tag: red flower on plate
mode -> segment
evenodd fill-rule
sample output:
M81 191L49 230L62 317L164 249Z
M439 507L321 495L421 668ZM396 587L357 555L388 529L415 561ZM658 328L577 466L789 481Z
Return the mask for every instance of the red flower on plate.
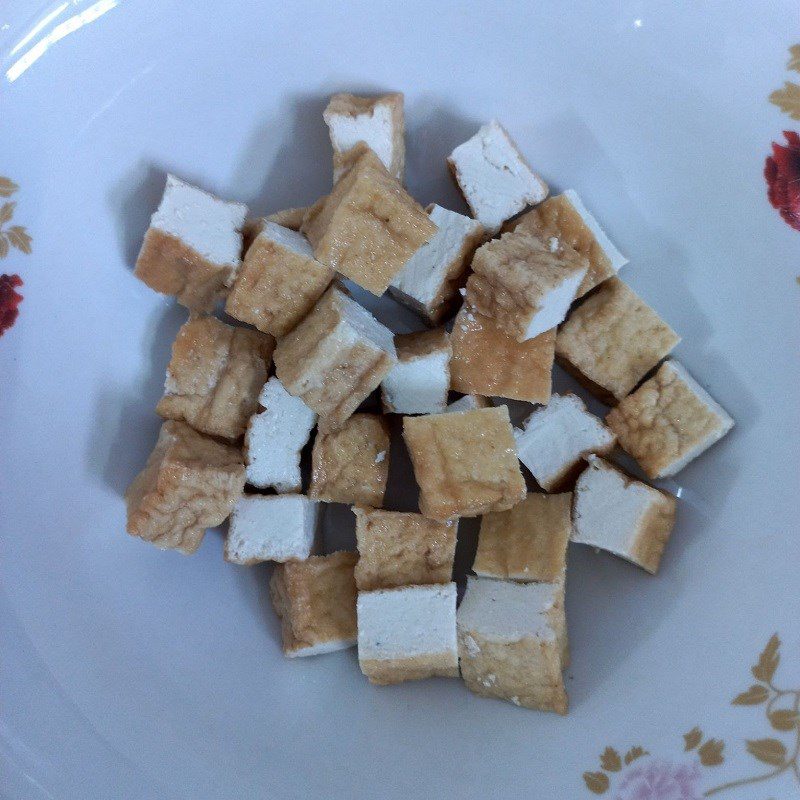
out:
M768 188L768 198L773 207L777 209L784 220L796 230L800 230L800 135L792 131L783 131L788 145L773 143L773 154L766 159L764 173Z
M16 274L11 275L3 274L0 277L0 336L14 324L19 312L18 307L24 297L14 290L23 285L22 279Z

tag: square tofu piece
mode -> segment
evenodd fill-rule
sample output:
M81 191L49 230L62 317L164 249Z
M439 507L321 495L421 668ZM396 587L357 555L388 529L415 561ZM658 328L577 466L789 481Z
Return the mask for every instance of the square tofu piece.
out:
M232 512L225 547L225 559L229 562L244 565L251 565L266 561L283 562L306 559L316 551L319 545L320 504L301 494L279 495L247 495L240 498Z
M533 493L510 510L484 515L481 522L477 552L472 570L480 576L523 581L563 582L565 577L567 545L572 531L571 515L572 493L550 495Z
M340 428L363 401L380 383L397 361L392 333L338 286L330 287L306 318L279 342L274 354L277 376L290 393L303 399L306 404L319 415L319 430L326 432Z
M606 422L618 437L620 445L634 457L650 479L672 476L725 435L734 426L734 421L716 401L700 386L681 364L674 360L667 360L655 374L607 415Z
M453 353L451 361L451 388L460 392L513 399L535 403L547 403L551 395L556 333L554 329L541 334L535 338L520 342L499 328L493 320L477 313L466 302L455 319L451 336Z
M655 574L658 568L664 548L674 525L676 510L676 498L634 479L597 456L589 456L587 467L576 482L575 492L573 541L603 549L630 561Z
M245 205L221 200L168 174L164 194L157 210L153 215L135 266L135 274L150 287L163 294L174 295L181 304L195 311L209 312L231 285L241 262L242 230L247 210Z
M405 154L404 127L404 98L402 93L392 93L374 97L361 97L345 93L333 94L322 116L328 126L333 149L334 183L351 166L354 148L361 142L367 145L378 157L389 172L400 181L403 177Z
M441 412L446 408L450 383L450 363L452 352L449 337L444 328L395 336L394 341L398 361L384 379L381 385L383 409L387 413L412 414L424 414Z
M251 418L245 434L244 445L247 479L248 483L259 488L273 488L279 493L299 492L301 488L300 460L302 451L316 422L317 416L301 399L290 395L276 377L272 377L264 386L257 401L265 409Z
M351 168L339 181L321 206L312 208L306 216L302 230L313 245L315 258L379 297L414 253L433 237L437 229L422 207L406 192L398 180L391 175L371 150L361 147L360 155Z
M356 598L357 594L354 577L354 567L358 559L357 553L340 551L326 556L313 556L305 560L275 565L270 581L270 597L276 612L281 621L283 651L287 657L310 656L348 648L355 645L357 640Z
M436 522L416 513L393 512L361 507L355 508L357 545L360 557L356 570L356 582L360 592L409 585L446 584L451 582L458 526L458 521Z
M580 297L608 278L613 276L629 261L615 247L574 190L566 190L563 194L551 197L535 208L527 212L513 223L513 230L524 230L540 236L555 251L559 251L562 247L571 248L588 259L589 268L576 296Z
M181 327L172 348L172 356L167 369L164 395L155 409L162 418L184 421L201 432L234 440L242 435L252 414L256 411L258 394L266 381L274 345L274 338L253 330L227 325L212 317L194 317Z
M548 186L530 167L503 127L497 121L493 120L481 127L473 137L457 147L448 158L448 163L458 185L476 219L491 233L496 233L504 222L521 211L527 206L542 202L548 194Z
M428 518L443 521L461 516L470 517L510 508L525 498L525 486L519 464L507 406L451 414L439 414L420 417L404 417L403 435L409 451L416 479L420 487L420 511Z
M390 443L388 424L380 415L357 413L350 417L338 431L317 434L312 451L312 474L309 496L329 502L382 506L388 480Z
M280 337L296 326L311 309L335 276L331 269L315 260L311 246L302 234L265 220L260 232L246 252L245 258L226 301L226 311L234 318L253 325L261 331Z
M616 437L600 420L588 411L584 402L576 395L568 393L563 395L554 394L548 405L537 409L525 421L523 429L515 432L519 457L543 489L550 492L568 483L582 465L583 457L592 453L604 455L610 453L616 443Z
M431 677L458 677L458 658L456 638L456 583L449 583L444 585L412 586L359 593L357 604L358 630L358 659L362 671L373 684L392 684Z
M156 445L143 470L133 481L126 493L128 533L150 542L163 549L172 548L187 554L194 553L201 544L206 528L220 525L229 515L244 487L245 470L240 449L216 441L198 433L182 422L168 421L162 425Z
M496 325L518 341L528 340L559 325L565 318L587 269L586 259L574 253L553 253L536 236L523 232L511 232L482 246L476 251L472 264L473 273L468 280L466 300L476 312L493 319Z
M391 295L396 299L418 313L431 325L438 324L449 312L458 296L457 290L465 281L465 274L475 250L484 238L484 229L477 221L434 204L427 209L430 218L439 228L432 239L415 253L395 277L389 288Z
M478 695L503 699L528 708L565 714L567 710L567 699L562 676L564 650L562 640L565 631L563 589L559 583L525 583L468 577L466 592L457 614L458 642L462 676L468 688Z
M468 411L490 407L491 404L487 398L481 395L473 394L467 394L449 404L445 409L445 413L456 413L464 411Z

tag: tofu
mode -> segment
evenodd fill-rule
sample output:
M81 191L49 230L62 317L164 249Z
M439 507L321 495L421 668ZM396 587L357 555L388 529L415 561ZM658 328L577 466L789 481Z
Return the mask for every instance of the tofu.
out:
M484 515L482 519L473 570L478 576L521 581L565 582L567 544L572 533L571 511L572 505L572 493L547 495L532 492L520 503L508 510Z
M342 274L375 295L381 296L414 253L434 236L437 228L423 209L405 190L397 179L390 175L377 156L363 145L350 169L341 177L323 203L311 208L305 217L302 230L313 246L316 259Z
M563 588L559 583L522 583L469 576L465 594L457 614L458 644L462 677L470 690L481 696L503 699L527 708L567 714L567 697L562 677L565 627Z
M517 460L515 444L507 406L450 414L440 414L417 417L404 417L403 434L412 462L415 476L420 488L420 512L433 520L445 521L457 517L470 517L510 508L525 498L525 484Z
M425 414L441 412L446 409L450 382L450 363L452 352L449 337L444 328L395 336L394 341L397 357L397 362L383 380L381 387L383 409L385 413L413 414Z
M359 592L357 603L358 633L358 655L360 667L371 683L384 685L433 677L458 677L458 656L456 638L456 583L449 583L445 585L415 586L365 592Z
M676 512L676 498L632 478L601 458L589 456L587 467L577 480L575 490L573 541L605 550L634 563L653 574L657 572L662 555L674 525Z
M306 559L317 551L320 545L320 504L301 494L286 494L282 495L246 495L239 498L232 512L225 547L225 561L247 566L266 561L283 562Z
M334 271L315 260L310 243L301 234L264 219L261 231L248 248L243 262L226 301L226 312L234 318L250 324L263 332L279 337L284 336L304 318L333 280Z
M382 506L387 485L390 461L390 441L388 423L378 414L357 413L350 417L338 431L317 434L312 451L312 473L309 494L313 498L330 502L376 506Z
M190 555L200 546L206 529L222 524L229 515L245 484L245 470L240 449L216 441L195 431L183 422L167 421L162 425L156 445L144 468L132 482L126 493L128 533L148 541L162 549L174 549Z
M574 254L551 252L536 236L523 232L511 232L485 244L477 250L472 262L473 273L467 283L466 302L478 313L491 318L496 326L520 342L533 338L559 325L565 318L587 269L586 258Z
M457 535L458 521L439 522L428 519L420 514L379 510L367 507L354 508L359 561L354 574L359 591L370 591L409 585L447 584L451 582Z
M392 333L338 286L332 285L303 321L279 341L274 354L277 375L289 393L301 398L319 417L319 428L324 433L340 428L372 391L377 387L397 361Z
M235 440L243 434L250 418L257 408L258 396L267 378L274 346L274 338L252 330L227 325L212 317L191 317L180 329L175 340L166 375L164 395L155 408L162 418L184 421L200 432Z
M632 290L617 278L610 278L573 311L558 333L556 341L556 355L563 367L607 404L613 404L627 395L679 342L680 338L665 321Z
M251 217L246 220L243 229L243 251L246 253L250 246L263 229L266 222L271 222L294 231L299 231L308 209L306 206L279 210L263 217Z
M475 218L491 233L496 233L504 222L520 212L527 206L542 202L548 194L548 186L530 167L506 131L495 119L481 127L474 136L456 148L448 158L448 164L459 187Z
M452 389L461 392L544 404L549 401L552 389L552 372L555 352L556 330L550 330L532 339L520 342L499 328L491 318L478 314L466 302L456 316L451 334L452 356L450 368Z
M569 393L562 395L554 394L548 405L537 409L527 418L522 429L515 432L519 458L544 490L551 492L567 485L579 470L585 457L591 453L603 455L611 452L616 442L616 435L596 417L588 411L584 402L574 394Z
M157 210L153 215L135 266L135 275L158 293L175 296L179 303L194 311L209 312L227 292L241 264L242 235L247 209L243 204L224 201L168 174L164 194Z
M354 148L362 141L376 154L390 174L399 180L403 179L405 156L404 125L404 97L402 93L391 93L373 97L361 97L345 93L333 94L323 114L324 120L328 127L333 150L334 182L338 181L341 176L350 167Z
M311 656L353 647L357 642L356 589L354 578L354 567L358 559L357 553L340 551L326 556L313 556L304 561L289 562L275 566L270 581L270 598L281 623L283 652L288 657Z
M247 482L258 488L273 488L279 493L295 493L301 491L300 459L302 450L309 440L311 431L316 424L317 416L301 399L290 395L276 377L272 377L265 384L257 400L264 410L252 416L245 433L244 448Z
M447 405L445 409L445 413L456 413L464 411L468 411L490 407L490 402L486 397L475 394L467 394Z
M721 438L733 427L734 421L720 405L703 389L679 362L670 359L661 366L652 378L646 381L632 394L622 400L606 417L606 423L617 436L620 444L638 463L649 478L656 479L674 475Z
M466 281L466 272L475 251L485 237L483 226L475 220L432 203L426 210L438 229L432 238L411 256L389 286L389 292L394 298L416 312L431 325L439 324L450 312L458 298L458 290Z

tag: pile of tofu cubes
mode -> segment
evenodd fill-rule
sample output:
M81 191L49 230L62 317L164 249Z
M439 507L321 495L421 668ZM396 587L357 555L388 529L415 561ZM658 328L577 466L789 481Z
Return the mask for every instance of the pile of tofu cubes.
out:
M434 205L423 208L404 189L404 111L401 93L370 98L341 94L333 97L324 114L333 146L333 188L312 206L248 220L245 205L221 200L170 175L136 263L136 275L156 291L176 297L190 312L174 343L158 413L164 421L154 452L127 492L129 534L188 554L198 549L206 529L230 519L224 557L236 565L274 562L270 590L287 656L308 656L357 645L360 668L374 684L459 674L473 692L531 708L566 713L567 701L562 674L569 659L564 600L568 541L606 550L655 573L674 524L676 499L610 463L617 445L633 457L649 480L671 476L724 435L734 422L670 354L680 339L664 320L616 275L626 262L572 189L553 197L502 126L493 120L453 151L447 161L472 216ZM407 447L419 491L419 514L383 509L393 448ZM350 504L355 518L357 552L321 553L320 514L326 503ZM348 284L403 304L418 314L420 331L395 335L352 297ZM481 517L477 555L459 608L453 566L460 517ZM554 360L611 409L603 421L577 395L551 393ZM504 398L532 404L522 427L513 428ZM383 414L362 410L366 400L378 390ZM390 438L389 415L401 415L402 437ZM300 453L310 447L310 477L303 481Z

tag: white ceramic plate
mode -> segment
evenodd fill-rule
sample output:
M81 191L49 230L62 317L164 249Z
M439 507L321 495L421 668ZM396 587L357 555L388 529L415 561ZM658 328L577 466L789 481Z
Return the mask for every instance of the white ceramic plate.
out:
M749 670L774 632L782 639L774 685L800 690L800 561L797 410L800 238L768 203L762 169L772 141L800 124L767 100L771 92L800 77L786 66L799 36L794 2L644 2L360 3L72 0L42 8L34 1L6 0L0 13L0 173L20 188L0 182L17 224L33 238L29 255L19 230L0 270L24 279L19 319L0 339L0 491L3 796L11 798L590 798L590 786L621 800L687 800L732 781L763 780L718 791L719 797L786 798L800 795L797 728L775 729L765 705L730 705L755 679ZM658 577L588 548L570 549L568 610L573 661L567 677L571 709L565 719L474 697L455 679L375 689L358 672L354 651L288 662L281 656L263 568L241 569L222 562L221 536L212 531L194 558L161 552L125 534L122 493L153 445L159 423L154 411L171 342L185 312L135 280L130 267L168 169L261 212L314 201L329 186L330 156L321 112L330 91L397 89L407 92L409 187L420 200L460 208L443 163L446 154L491 115L501 119L555 190L575 187L631 260L623 275L684 336L676 354L738 421L733 433L678 476L679 522ZM347 515L336 513L330 531L347 538ZM682 736L697 725L703 740L687 751ZM650 753L614 769L633 745ZM392 315L385 300L378 310L407 328L413 317ZM769 708L790 708L799 695L788 693Z

